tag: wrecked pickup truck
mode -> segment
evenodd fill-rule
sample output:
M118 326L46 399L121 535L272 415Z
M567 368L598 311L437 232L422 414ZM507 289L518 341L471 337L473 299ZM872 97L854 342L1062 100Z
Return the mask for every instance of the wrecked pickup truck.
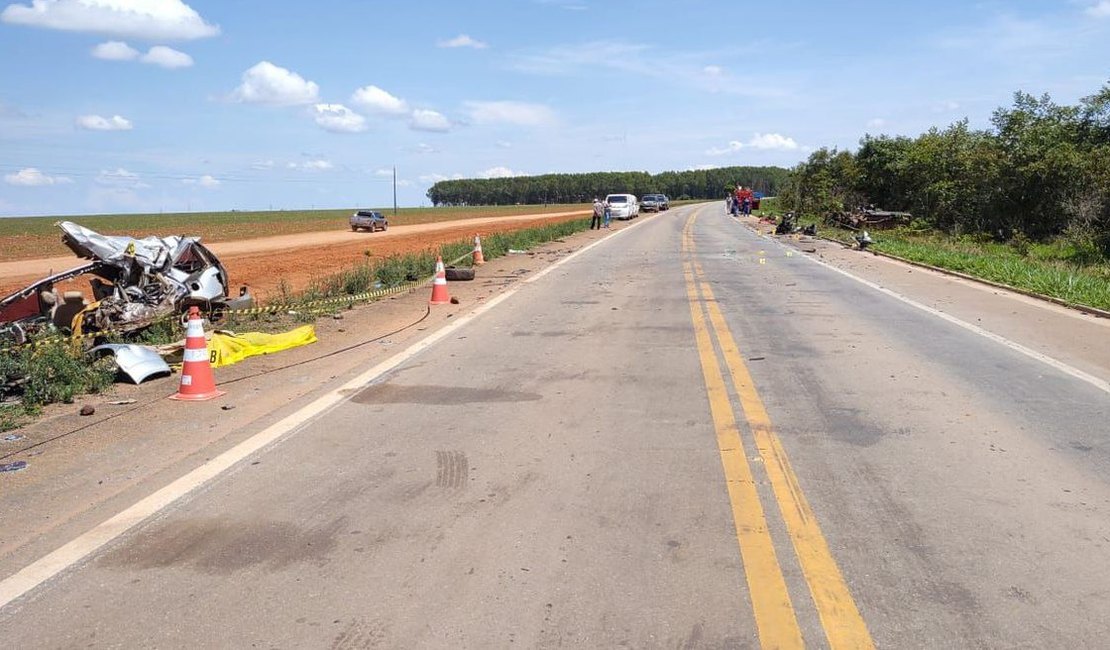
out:
M213 253L201 244L199 238L182 236L134 238L126 236L106 236L72 222L64 221L56 224L63 232L62 242L79 257L90 261L67 271L44 278L0 300L0 343L23 343L29 335L44 331L83 332L111 331L125 333L140 330L165 317L186 312L190 306L196 305L209 312L250 307L253 301L247 287L240 288L238 297L231 298L226 270ZM54 285L89 274L93 301L89 303L81 291L56 291Z

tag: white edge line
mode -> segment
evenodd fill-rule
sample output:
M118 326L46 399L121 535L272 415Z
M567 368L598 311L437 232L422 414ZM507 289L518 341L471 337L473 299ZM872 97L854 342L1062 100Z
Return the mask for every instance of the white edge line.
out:
M810 255L800 255L813 262L854 280L866 286L955 325L993 341L1082 381L1110 395L1110 383L1102 379L1028 347L912 299ZM759 233L754 233L758 236L774 243L781 248L787 248L784 244Z
M93 553L130 529L221 474L254 453L347 399L352 391L366 385L427 349L516 293L524 286L538 280L578 256L647 221L647 220L627 226L568 255L477 307L470 312L390 358L378 364L336 389L257 433L58 548L0 582L0 609Z

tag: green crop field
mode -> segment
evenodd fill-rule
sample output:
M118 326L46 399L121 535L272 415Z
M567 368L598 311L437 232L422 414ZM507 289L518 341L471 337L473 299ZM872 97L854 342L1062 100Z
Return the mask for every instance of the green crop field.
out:
M105 234L124 234L134 236L156 236L185 235L199 236L207 243L267 236L342 229L347 227L347 219L354 209L328 210L143 214L52 217L0 218L0 262L68 254L68 250L60 242L61 231L53 224L60 220L69 220ZM534 205L424 208L402 208L395 217L391 209L380 209L389 217L391 225L409 225L475 218L550 213L589 209L582 204Z

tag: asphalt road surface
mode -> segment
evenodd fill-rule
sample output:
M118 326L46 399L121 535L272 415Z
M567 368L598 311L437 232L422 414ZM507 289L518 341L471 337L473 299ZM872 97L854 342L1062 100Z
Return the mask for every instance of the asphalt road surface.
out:
M532 648L955 647L1104 647L1110 635L1110 395L1102 378L1033 355L875 289L742 227L717 204L670 210L599 242L481 312L438 333L434 343L405 356L365 386L354 381L284 428L260 430L258 444L174 488L0 584L0 637L6 647Z

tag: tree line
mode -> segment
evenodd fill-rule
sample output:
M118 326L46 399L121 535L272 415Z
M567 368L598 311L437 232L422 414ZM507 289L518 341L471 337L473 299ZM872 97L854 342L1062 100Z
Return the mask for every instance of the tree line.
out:
M768 195L775 195L787 180L789 172L786 168L737 166L702 170L670 171L654 174L643 172L601 172L510 177L506 178L446 180L435 183L426 193L434 205L498 205L584 202L613 193L629 193L639 196L651 193L662 193L675 200L723 198L729 189L739 183Z
M916 137L866 135L855 152L824 148L814 151L806 161L793 168L781 194L785 207L805 214L822 215L871 203L886 209L912 212L917 225L954 234L983 234L1000 241L1029 239L1043 241L1061 236L1110 258L1110 85L1104 85L1100 91L1073 105L1056 104L1048 94L1038 97L1022 92L1015 93L1012 106L997 108L987 129L971 129L966 119L942 128L933 128Z

